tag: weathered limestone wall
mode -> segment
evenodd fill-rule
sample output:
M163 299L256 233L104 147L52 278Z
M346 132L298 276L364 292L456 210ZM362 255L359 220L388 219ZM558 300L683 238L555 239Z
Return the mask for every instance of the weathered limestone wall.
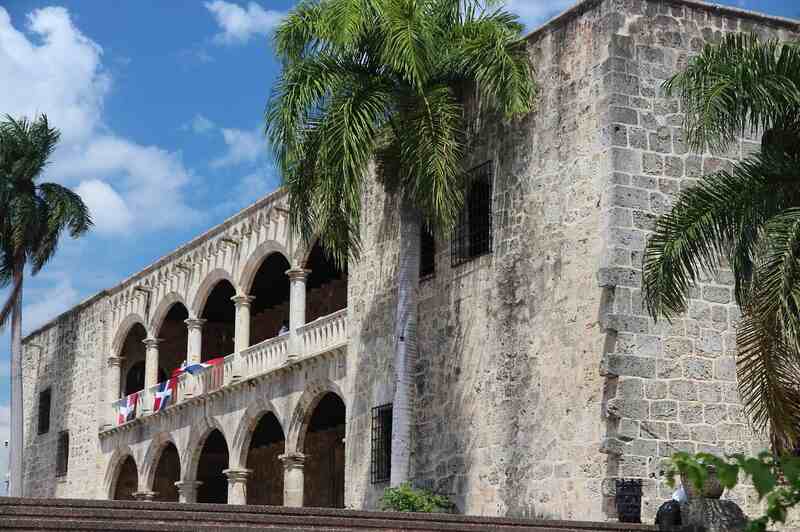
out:
M537 113L510 124L485 113L477 113L464 166L470 168L490 160L494 168L493 211L493 253L451 269L449 240L437 240L436 275L421 285L414 473L416 481L451 495L462 513L491 515L517 515L591 519L602 518L600 490L607 458L599 451L606 427L601 412L603 381L598 371L605 335L598 322L602 296L594 276L602 250L599 228L606 159L600 136L602 65L608 50L607 12L589 4L580 14L540 31L529 42L541 90ZM353 374L357 389L348 435L365 444L370 424L369 408L392 401L392 336L396 287L397 217L393 200L372 187L365 196L364 257L351 268L349 300L352 348L359 354ZM385 484L369 485L369 464L356 464L354 475L361 482L350 493L360 505L372 507ZM366 446L353 452L368 454Z
M100 402L104 396L101 368L104 361L105 330L104 325L105 316L103 312L106 296L101 294L54 322L45 330L24 342L23 375L25 448L24 494L28 496L49 497L94 497L94 484L86 481L96 478L99 450L97 434ZM70 450L68 476L57 479L55 475L58 435L63 430L69 430ZM50 386L52 393L49 431L41 435L37 433L39 393Z
M743 138L724 153L691 153L681 127L684 118L678 100L666 98L661 84L685 65L691 54L731 32L756 32L764 38L797 39L797 26L693 3L644 0L607 0L605 8L616 11L604 83L608 105L603 124L604 143L611 146L612 164L603 204L607 206L606 261L598 276L611 302L603 323L610 333L603 365L607 389L617 392L606 407L610 429L605 448L611 457L609 476L638 477L644 479L643 519L652 520L660 503L670 497L670 490L663 481L664 458L677 451L728 453L738 452L757 453L765 444L750 432L737 393L735 354L735 325L741 314L732 297L732 274L724 269L714 278L705 279L692 291L688 315L674 321L653 323L641 305L641 266L644 244L656 217L670 208L679 191L696 183L698 177L729 166L731 162L761 148L754 138ZM747 512L756 511L754 491L744 487L732 494ZM610 481L604 492L609 497L614 493Z

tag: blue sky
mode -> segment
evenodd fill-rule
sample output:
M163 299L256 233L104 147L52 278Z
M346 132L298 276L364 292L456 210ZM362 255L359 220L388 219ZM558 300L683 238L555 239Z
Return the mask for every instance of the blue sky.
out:
M294 2L287 0L255 2L166 2L159 0L104 2L80 0L53 3L29 0L0 0L0 114L29 115L43 111L62 132L62 142L45 177L77 189L91 207L97 226L89 236L78 241L65 240L57 256L40 275L27 281L24 303L24 329L28 332L94 293L111 286L275 188L279 182L261 134L262 112L278 67L268 43L270 31ZM509 5L531 29L572 4L572 0L510 0ZM0 334L0 441L8 438L8 372L9 340L7 332ZM795 0L721 0L725 4L786 16L800 16ZM5 477L6 451L0 447L0 478Z

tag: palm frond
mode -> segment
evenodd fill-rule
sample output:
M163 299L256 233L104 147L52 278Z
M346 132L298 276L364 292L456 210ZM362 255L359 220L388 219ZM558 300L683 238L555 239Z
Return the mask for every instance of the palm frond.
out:
M17 300L20 296L20 292L22 285L21 278L20 281L15 283L14 284L10 293L7 299L0 310L0 331L2 331L8 322L8 320L11 315L13 309L17 302Z
M731 34L724 37L720 43L706 45L700 54L692 59L688 67L665 83L666 94L679 96L686 105L686 121L687 137L693 147L701 152L707 142L714 149L721 149L744 133L770 130L775 127L797 129L800 100L800 49L797 45L773 40L762 42L755 35Z
M793 160L758 155L735 164L731 172L723 171L705 178L696 186L681 193L671 211L657 219L654 233L648 241L643 259L643 299L652 318L673 316L686 311L686 297L689 289L702 273L715 274L722 260L729 259L735 276L737 298L740 305L746 305L745 294L753 268L752 261L753 252L764 224L773 216L792 203L797 194L797 186L786 186L800 177L800 169Z

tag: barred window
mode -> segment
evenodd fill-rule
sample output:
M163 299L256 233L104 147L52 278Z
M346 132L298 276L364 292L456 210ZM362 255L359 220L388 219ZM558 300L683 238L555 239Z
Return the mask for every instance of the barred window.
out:
M427 227L423 226L421 230L421 244L420 267L420 278L422 279L431 277L435 275L435 254L436 250L434 237L432 233Z
M372 408L372 434L371 457L371 483L377 483L385 482L390 479L391 465L392 412L392 404L386 404Z
M465 187L464 207L461 212L453 234L451 245L451 266L456 267L477 257L492 253L492 194L493 188L492 161L488 161L466 172L464 181Z
M69 450L69 435L68 431L64 431L59 434L56 461L56 476L61 477L66 476L68 470Z
M38 418L37 431L39 435L49 432L51 407L51 388L47 388L39 394L38 411Z

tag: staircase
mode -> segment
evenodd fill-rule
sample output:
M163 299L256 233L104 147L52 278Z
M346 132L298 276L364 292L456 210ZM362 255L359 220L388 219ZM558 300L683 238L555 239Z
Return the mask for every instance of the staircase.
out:
M239 532L253 530L277 532L319 531L324 532L590 532L655 531L653 526L622 524L510 519L436 514L409 514L312 508L297 508L258 506L234 506L211 504L191 504L64 499L0 498L0 531L89 531L140 532L189 531Z

